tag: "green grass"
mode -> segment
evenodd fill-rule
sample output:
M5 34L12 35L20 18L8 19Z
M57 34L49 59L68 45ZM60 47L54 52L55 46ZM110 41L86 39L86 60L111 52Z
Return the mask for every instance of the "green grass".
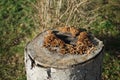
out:
M31 32L35 30L35 26L33 26L33 21L30 15L31 14L32 16L32 8L30 8L30 3L27 1L22 0L18 1L14 0L1 0L0 3L0 38L1 36L0 43L1 47L2 45L0 52L1 53L3 53L5 51L9 51L10 49L11 48L15 46L15 45L19 45L20 43L24 38L25 37L27 37L33 33Z
M116 51L112 52L107 52L105 55L104 61L103 65L104 63L103 68L103 72L104 80L120 80L120 60L114 56L115 52Z
M24 48L27 42L33 38L37 32L36 30L39 29L38 26L35 26L34 21L32 17L34 12L33 8L30 4L35 2L35 0L0 0L0 80L26 80L24 65L23 58ZM106 80L120 80L120 45L119 47L120 41L120 30L119 26L120 22L120 15L119 17L120 10L120 6L116 5L118 4L118 0L112 0L110 1L110 5L108 4L107 4L100 9L99 13L101 13L96 20L91 24L90 25L90 31L97 37L104 41L105 47L105 52L103 68L103 79Z
M30 7L30 2L34 2L34 0L32 1L33 0L26 1L28 0L18 0L20 1L14 0L0 0L0 76L1 74L0 80L26 80L24 67L23 60L23 56L25 44L28 40L30 40L33 33L31 32L35 31L36 28L33 23L32 16L33 11L31 5Z
M0 62L1 63L0 66L0 72L1 70L0 75L1 75L0 80L26 80L25 73L25 71L23 63L23 55L16 54L11 56L8 55L0 56L1 57Z

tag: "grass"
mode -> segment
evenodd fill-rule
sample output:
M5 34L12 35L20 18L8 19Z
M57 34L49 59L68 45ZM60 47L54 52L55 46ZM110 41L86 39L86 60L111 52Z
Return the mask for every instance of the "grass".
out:
M119 78L120 74L119 72L120 70L120 60L114 56L115 52L115 51L111 52L106 52L104 60L103 72L104 80L120 80L120 76Z
M35 1L36 0L17 0L19 1L13 0L1 0L0 3L0 80L26 80L23 58L24 48L26 43L35 37L38 33L40 28L38 25L34 24L33 14L34 12L33 8L31 5L31 1L34 5ZM120 18L120 14L119 16L120 11L119 0L108 0L110 4L106 4L99 9L95 14L100 13L99 16L97 16L96 20L89 24L90 29L87 29L92 32L95 36L104 41L105 47L105 54L103 62L104 63L103 68L103 72L102 77L103 75L103 80L120 80L120 45L119 47L120 41ZM82 26L86 24L86 23L81 24Z
M26 0L22 0L18 1L14 0L1 0L0 3L0 76L1 74L0 80L24 80L26 79L25 74L23 60L24 47L26 42L31 39L32 35L33 35L32 31L35 31L36 27L33 26L32 13L33 13L32 8L30 5L30 2ZM33 1L31 0L31 2L34 2L34 0Z

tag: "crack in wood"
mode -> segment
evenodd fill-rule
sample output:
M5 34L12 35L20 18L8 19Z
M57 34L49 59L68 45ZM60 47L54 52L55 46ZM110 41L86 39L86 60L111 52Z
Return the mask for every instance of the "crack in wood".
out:
M47 70L47 75L48 75L47 79L50 79L51 77L51 69L49 67Z
M48 68L39 64L36 64L36 66L43 68Z
M28 55L31 61L31 69L35 66L35 62L30 55Z

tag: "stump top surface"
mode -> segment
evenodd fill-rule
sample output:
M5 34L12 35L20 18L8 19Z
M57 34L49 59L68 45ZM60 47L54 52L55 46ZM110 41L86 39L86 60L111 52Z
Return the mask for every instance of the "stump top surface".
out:
M94 57L98 54L99 54L103 47L104 46L102 41L101 41L94 37L93 38L94 41L98 43L97 44L94 48L94 50L92 47L90 51L89 49L89 54L64 54L64 55L59 52L51 51L50 52L47 48L43 47L44 40L44 36L46 36L48 34L46 30L45 32L40 33L38 36L29 43L28 44L26 47L28 55L32 56L31 57L35 62L35 63L43 66L46 67L62 68L66 68L76 64L82 63L88 60L93 58ZM68 36L68 39L71 40L75 40L75 38L71 38L71 36ZM55 32L60 32L57 30L52 30ZM65 35L67 34L62 34Z

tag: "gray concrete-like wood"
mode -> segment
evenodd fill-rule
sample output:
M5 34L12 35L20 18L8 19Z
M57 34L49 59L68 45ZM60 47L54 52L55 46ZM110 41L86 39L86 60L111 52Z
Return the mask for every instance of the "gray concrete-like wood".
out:
M47 50L47 49L42 46L43 44L44 36L48 33L44 32L40 34L34 39L29 43L27 45L25 49L25 64L27 75L27 80L101 80L101 72L103 53L103 45L102 41L101 41L96 38L93 39L97 42L98 42L97 46L95 46L94 50L90 50L90 54L85 54L81 55L75 54L76 55L71 54L61 55L63 54L51 52Z

